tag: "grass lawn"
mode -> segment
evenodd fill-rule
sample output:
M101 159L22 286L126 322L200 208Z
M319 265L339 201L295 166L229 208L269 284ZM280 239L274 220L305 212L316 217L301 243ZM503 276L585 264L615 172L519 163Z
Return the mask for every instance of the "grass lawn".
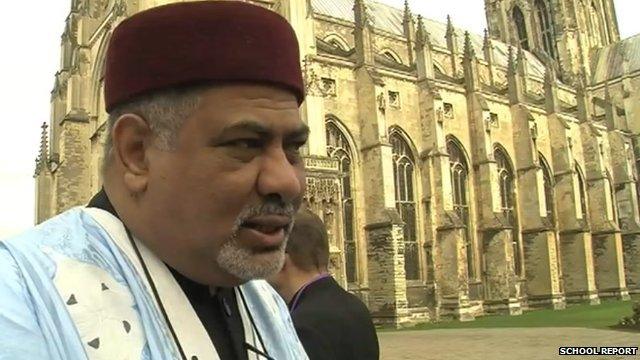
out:
M632 307L633 301L604 301L599 305L572 305L563 310L544 310L528 311L519 316L487 316L476 318L476 320L467 322L451 321L436 323L427 323L408 328L406 330L456 329L469 328L493 328L516 327L577 327L601 329L610 329L618 324L619 320L632 314ZM635 302L640 299L634 297Z

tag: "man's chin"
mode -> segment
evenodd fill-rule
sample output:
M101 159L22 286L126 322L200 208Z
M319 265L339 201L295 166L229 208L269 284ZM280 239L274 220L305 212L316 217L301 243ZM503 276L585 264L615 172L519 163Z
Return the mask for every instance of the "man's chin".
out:
M279 248L277 249L262 249L259 251L250 251L246 249L240 250L236 249L225 251L221 251L217 260L220 267L229 274L244 282L255 279L264 279L274 275L283 267L285 255L283 249Z

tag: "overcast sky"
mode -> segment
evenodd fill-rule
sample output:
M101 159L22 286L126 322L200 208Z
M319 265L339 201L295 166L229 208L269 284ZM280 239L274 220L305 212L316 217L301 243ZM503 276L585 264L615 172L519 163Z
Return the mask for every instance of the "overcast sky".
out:
M35 161L38 152L41 124L49 120L50 104L50 94L53 84L53 76L59 67L60 39L71 0L51 0L23 1L5 1L0 15L0 42L3 51L0 59L0 239L24 230L34 223L34 194L35 186L33 176ZM409 0L412 10L428 18L443 21L449 13L457 26L480 34L486 26L483 0ZM627 37L640 33L640 23L637 19L640 7L638 0L615 0L621 35ZM403 0L380 0L394 6L403 7Z

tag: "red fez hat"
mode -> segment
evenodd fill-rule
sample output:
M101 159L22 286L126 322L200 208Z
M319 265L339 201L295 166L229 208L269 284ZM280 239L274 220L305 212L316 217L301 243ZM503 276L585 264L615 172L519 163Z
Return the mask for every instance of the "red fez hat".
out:
M171 4L140 12L121 22L114 31L106 55L105 84L105 100L107 113L111 111L114 107L132 100L138 96L167 88L206 83L249 82L264 83L282 87L294 93L300 105L304 99L304 91L297 39L292 27L283 17L274 12L258 6L236 1L198 1Z

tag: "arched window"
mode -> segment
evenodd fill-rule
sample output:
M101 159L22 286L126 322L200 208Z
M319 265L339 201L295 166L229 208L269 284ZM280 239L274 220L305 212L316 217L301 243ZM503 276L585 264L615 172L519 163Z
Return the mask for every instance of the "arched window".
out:
M384 50L382 53L383 56L387 58L387 59L399 64L402 64L402 62L399 56L390 50Z
M557 51L554 33L554 23L548 8L545 3L545 0L536 0L535 5L538 20L540 29L541 38L545 52L552 58L556 58Z
M523 14L519 7L515 6L513 10L513 17L514 23L516 27L518 38L519 43L523 50L530 50L529 46L527 32L525 19Z
M352 153L347 139L341 130L331 121L327 121L326 126L327 150L328 156L338 160L341 173L342 195L342 210L344 247L345 255L346 278L348 283L355 283L358 281L356 236L354 224L355 217L352 187Z
M419 261L417 237L416 210L416 206L414 190L414 157L407 143L398 132L392 132L390 136L390 141L392 146L393 158L394 181L396 193L396 207L404 223L405 261L406 280L420 280L419 267Z
M341 49L339 50L347 51L347 49L345 49L341 43L334 39L330 40L329 43L335 47Z
M589 20L591 24L591 34L592 42L591 47L598 47L603 45L602 38L602 29L599 12L596 5L594 1L591 1L591 5L590 5L588 10L589 14Z
M324 41L341 50L345 51L349 51L349 46L348 44L343 38L336 34L331 34L324 38Z
M539 154L540 163L542 171L543 176L545 199L546 211L546 215L549 220L553 223L555 222L554 199L554 183L552 173L550 167L547 162L541 154Z
M581 210L582 219L587 220L587 198L585 185L584 176L578 164L576 164L575 169L578 182L578 193Z
M512 244L513 248L515 272L517 276L523 276L523 262L524 256L519 231L515 195L515 178L513 168L507 154L500 148L495 148L494 155L497 166L501 203L501 208L504 215L507 220L512 227Z
M464 232L467 258L468 278L474 280L477 276L475 269L475 256L470 219L468 177L469 179L469 168L463 151L460 145L453 139L447 140L447 151L449 155L451 176L453 203L454 210L462 221L465 227Z

